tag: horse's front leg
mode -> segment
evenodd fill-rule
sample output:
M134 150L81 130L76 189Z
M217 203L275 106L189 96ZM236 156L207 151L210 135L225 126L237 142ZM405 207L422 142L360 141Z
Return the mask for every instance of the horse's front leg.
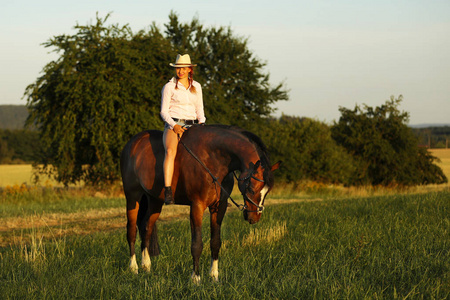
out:
M143 231L142 240L141 251L142 249L142 267L145 271L149 272L151 267L151 262L149 250L150 248L151 237L153 236L154 238L153 242L157 244L156 227L156 222L161 212L162 208L162 202L155 200L150 200L148 213L149 215L145 230ZM155 244L154 247L158 247Z
M193 271L192 278L193 282L197 284L200 283L201 278L200 275L199 260L203 249L202 234L202 220L204 212L206 208L202 205L193 203L191 206L190 214L191 234L192 238L191 239L191 252L193 259Z
M210 246L211 250L211 262L210 275L214 281L218 281L219 274L218 267L218 262L219 252L221 245L221 226L227 207L227 201L222 201L211 207L210 206L211 234Z

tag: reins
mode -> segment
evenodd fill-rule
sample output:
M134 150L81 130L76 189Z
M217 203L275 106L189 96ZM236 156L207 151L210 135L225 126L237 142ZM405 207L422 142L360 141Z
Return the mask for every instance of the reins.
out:
M239 204L232 198L230 193L228 193L218 180L204 163L191 151L181 139L179 139L179 142L183 145L186 150L194 159L198 161L201 165L209 174L212 178L214 184L218 184L222 190L223 191L227 194L227 196L240 211L244 211L245 210L248 212L261 212L264 210L264 206L261 206L255 203L250 199L243 193L242 193L244 200L244 204ZM253 176L253 172L252 171L249 175L242 179L239 179L236 175L234 171L233 172L233 173L235 177L238 181L244 181L249 179L252 178L258 181L263 182L265 182L264 181ZM257 207L258 209L254 211L251 211L247 210L247 205L245 204L245 200L249 201L251 203Z

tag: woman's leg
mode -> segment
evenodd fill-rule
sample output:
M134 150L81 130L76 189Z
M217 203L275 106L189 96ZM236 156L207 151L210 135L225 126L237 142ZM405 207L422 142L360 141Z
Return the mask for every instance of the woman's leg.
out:
M172 180L174 168L174 161L176 156L178 143L178 137L173 130L166 128L163 135L163 139L165 150L165 157L163 166L165 187L165 203L170 204L174 203L171 187Z

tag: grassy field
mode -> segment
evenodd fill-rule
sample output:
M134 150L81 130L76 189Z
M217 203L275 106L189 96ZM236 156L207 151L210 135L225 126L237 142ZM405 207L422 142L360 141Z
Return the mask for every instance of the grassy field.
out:
M202 282L198 287L191 282L190 228L186 207L165 207L159 225L159 232L162 255L152 259L152 272L135 275L127 271L128 251L125 236L124 198L82 198L56 194L50 191L45 196L33 191L26 197L19 195L4 197L1 204L0 229L3 245L0 249L0 287L2 299L243 299L396 299L447 299L450 295L450 191L422 194L322 200L318 199L270 200L261 220L257 225L250 225L244 221L240 212L231 208L224 219L223 244L220 255L220 280L216 284L208 277L209 261L209 239L208 218L205 217L203 242L205 246L201 261L202 269Z
M448 299L450 295L450 190L448 185L411 188L402 192L375 188L349 189L319 186L314 183L304 185L306 192L290 192L289 187L279 186L270 196L261 220L257 225L250 225L243 220L242 213L231 207L226 215L223 228L223 244L220 254L220 281L216 284L208 277L209 261L209 221L205 215L202 262L202 282L198 287L190 281L191 268L189 211L187 207L175 206L165 207L159 221L159 232L162 255L153 259L151 273L140 272L137 276L128 272L128 248L125 236L126 219L124 198L52 189L58 185L45 180L40 183L48 188L19 190L15 193L0 195L0 298L5 299L206 299L396 299ZM31 166L0 166L0 187L12 185L31 184ZM432 150L441 160L439 165L450 179L450 150Z

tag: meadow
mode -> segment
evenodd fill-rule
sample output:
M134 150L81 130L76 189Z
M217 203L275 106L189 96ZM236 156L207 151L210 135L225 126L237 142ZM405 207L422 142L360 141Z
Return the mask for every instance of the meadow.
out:
M267 206L259 223L251 226L243 220L242 213L232 206L226 214L222 234L223 241L219 261L219 282L213 282L208 275L210 261L208 212L205 216L203 228L204 249L201 260L202 280L200 286L191 283L190 227L188 217L188 206L165 206L157 226L162 254L152 259L152 269L149 274L141 270L137 276L128 271L128 247L125 234L125 208L123 196L79 192L48 187L13 190L4 189L0 202L0 290L2 299L284 299L448 299L450 295L450 192L449 186L412 188L405 191L378 189L345 189L306 183L303 192L292 192L289 186L279 186L269 197ZM450 151L442 151L440 163L449 178ZM242 198L234 195L237 201L242 202Z
M2 199L2 237L10 244L0 247L0 287L3 299L197 299L360 299L364 298L375 299L447 299L450 295L450 190L428 193L358 198L326 199L270 200L259 224L250 225L244 221L241 212L231 208L225 217L223 229L223 242L219 263L220 280L217 284L208 277L209 261L209 237L208 218L205 217L203 242L205 246L202 257L202 283L197 286L191 282L190 227L185 207L165 207L158 229L162 254L152 259L152 269L150 273L131 274L128 270L128 249L126 241L123 198L74 198L51 194L44 199L37 195L32 209L27 208L27 200L20 200L23 196L13 196ZM67 221L65 215L79 216ZM112 211L113 217L107 212L102 216L102 211Z

